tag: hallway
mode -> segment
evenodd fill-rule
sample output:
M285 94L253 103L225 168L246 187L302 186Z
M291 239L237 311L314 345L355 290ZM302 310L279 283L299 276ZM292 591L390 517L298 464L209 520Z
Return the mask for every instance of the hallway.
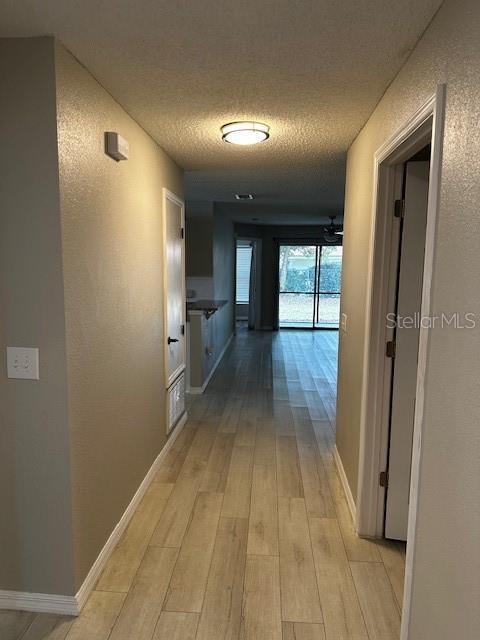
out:
M1 640L134 640L227 640L322 640L359 639L388 640L398 638L403 580L404 553L396 544L358 539L353 531L351 518L332 455L334 443L337 332L294 331L253 333L241 329L204 395L191 396L188 423L178 437L106 567L82 614L75 620L52 615L17 612L0 612Z

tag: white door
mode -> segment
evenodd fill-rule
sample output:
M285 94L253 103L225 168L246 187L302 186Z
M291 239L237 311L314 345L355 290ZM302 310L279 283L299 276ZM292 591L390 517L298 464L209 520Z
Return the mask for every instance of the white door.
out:
M417 371L419 329L418 324L421 305L428 196L429 162L411 162L406 164L405 185L405 203L401 237L400 256L397 290L397 314L398 322L395 334L395 355L393 370L390 435L385 528L385 537L400 540L406 540L407 533L410 482Z
M164 286L165 330L164 334L165 344L165 355L166 387L168 388L185 368L186 361L185 332L186 301L185 294L185 267L184 244L184 203L168 190L164 189Z

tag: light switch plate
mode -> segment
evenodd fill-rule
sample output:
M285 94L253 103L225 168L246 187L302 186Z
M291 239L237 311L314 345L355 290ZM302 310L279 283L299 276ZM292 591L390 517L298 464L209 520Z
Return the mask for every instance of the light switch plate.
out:
M7 347L7 377L17 379L26 379L39 380L39 348Z
M347 331L348 317L346 313L342 313L341 316L341 328L345 334Z

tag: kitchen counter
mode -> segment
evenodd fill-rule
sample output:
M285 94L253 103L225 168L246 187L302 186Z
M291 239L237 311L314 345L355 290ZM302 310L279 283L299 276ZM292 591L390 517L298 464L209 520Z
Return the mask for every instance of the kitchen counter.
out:
M204 313L211 315L218 310L227 304L228 300L202 299L201 300L187 301L187 312L199 312Z

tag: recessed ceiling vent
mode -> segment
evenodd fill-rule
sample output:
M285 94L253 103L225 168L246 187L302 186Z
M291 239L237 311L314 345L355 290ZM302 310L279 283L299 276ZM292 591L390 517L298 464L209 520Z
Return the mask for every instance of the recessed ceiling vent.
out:
M240 200L252 200L254 199L254 195L252 194L235 194L235 199Z

